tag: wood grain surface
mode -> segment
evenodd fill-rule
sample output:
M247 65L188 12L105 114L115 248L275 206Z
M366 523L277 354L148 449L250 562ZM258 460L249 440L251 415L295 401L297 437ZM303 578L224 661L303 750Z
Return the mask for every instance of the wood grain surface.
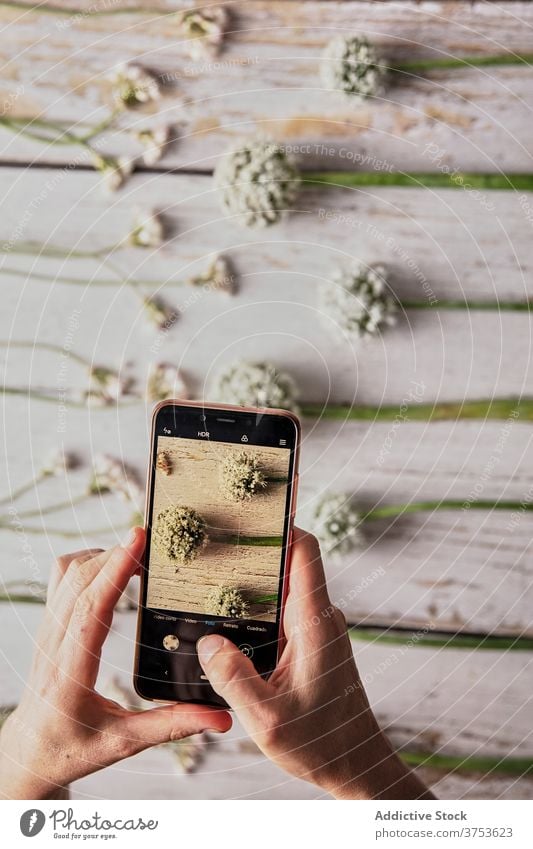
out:
M61 406L65 385L79 400L89 385L88 371L70 353L118 370L142 396L151 364L169 362L182 370L191 397L208 397L215 372L240 358L269 360L295 377L302 402L398 406L398 419L388 423L318 419L304 422L298 522L306 528L317 499L327 491L349 493L361 507L455 498L464 506L454 511L436 510L367 523L362 548L325 564L332 599L352 624L426 632L533 636L532 516L524 508L532 502L532 428L520 420L414 423L408 413L417 403L533 396L532 321L529 312L446 309L446 301L523 302L533 298L531 246L533 193L485 190L304 185L291 215L267 231L245 230L223 215L210 172L228 146L258 131L284 141L302 170L533 173L531 122L533 69L531 64L452 68L391 74L385 93L373 101L354 105L324 90L318 71L321 51L335 33L363 32L378 45L389 66L415 59L533 54L533 6L526 2L234 2L224 51L214 60L193 61L175 26L175 2L147 3L154 15L58 16L0 6L0 115L59 120L81 132L107 116L112 102L109 74L119 61L140 61L166 81L159 107L122 116L121 131L104 134L99 150L113 155L138 151L132 132L157 123L174 123L177 138L160 164L139 170L117 194L107 195L81 147L38 145L0 127L0 341L36 342L34 351L0 345L2 427L0 524L8 519L9 493L32 479L50 448L65 445L85 462L67 478L51 477L16 501L8 528L0 528L3 581L19 581L25 592L47 581L52 557L65 551L120 541L136 507L111 495L86 496L91 458L103 451L132 465L143 483L148 453L150 403L125 397L107 409ZM374 707L395 744L403 749L462 756L533 758L531 731L532 652L396 646L370 642L353 646ZM196 775L177 775L170 754L159 748L75 784L74 798L322 798L313 786L290 779L265 760L237 725L229 737L212 743ZM397 324L362 344L350 342L317 308L317 289L335 268L355 260L386 263L392 292L401 300L426 300L428 310L399 309ZM5 705L19 698L42 608L32 605L0 606L0 694ZM533 779L524 775L424 768L420 772L442 798L533 798ZM119 613L104 658L101 686L116 675L129 682L133 654L134 614ZM138 210L161 211L168 238L158 251L122 247L108 260L109 248L127 238ZM234 299L185 284L220 252L229 259L239 285ZM161 331L149 323L142 297L159 296L180 313L174 327ZM27 242L101 256L57 258L20 253ZM519 510L477 510L480 500L522 502ZM272 581L274 549L266 549L264 587ZM26 386L52 395L48 404L23 393ZM72 499L76 506L45 512Z
M205 520L209 542L189 564L172 563L153 543L151 548L147 603L150 607L196 613L206 613L206 599L212 589L225 586L237 589L250 604L250 617L264 621L276 621L276 603L257 603L256 598L277 594L280 576L281 546L272 546L224 544L223 537L256 536L282 536L285 514L286 484L273 482L244 502L232 502L223 496L220 483L222 463L227 456L238 456L243 450L241 445L213 443L159 436L157 448L169 455L172 471L168 477L157 471L154 493L153 525L161 512L170 507L183 506L194 509ZM249 445L246 450L249 455L255 457L265 476L287 477L290 452L277 448L258 448Z

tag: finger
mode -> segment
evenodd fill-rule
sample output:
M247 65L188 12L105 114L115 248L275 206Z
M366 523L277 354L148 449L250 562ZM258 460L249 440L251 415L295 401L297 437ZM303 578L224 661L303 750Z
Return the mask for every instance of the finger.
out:
M245 724L254 714L254 710L259 705L266 703L273 695L271 686L259 676L250 659L244 656L238 648L229 640L216 633L202 638L198 641L197 647L200 663L214 690L238 713L240 718Z
M329 598L320 549L318 541L314 536L295 526L293 533L289 578L289 594L284 625L292 625L320 614L331 605Z
M206 731L225 732L231 728L232 722L230 714L225 710L190 704L178 704L137 712L124 711L113 723L111 733L115 734L119 749L123 749L122 757L130 756L149 747L176 740Z
M63 577L73 560L84 561L102 552L102 548L94 548L90 549L85 549L59 556L54 562L52 566L48 583L47 598L50 599L56 591Z
M112 622L114 608L125 589L131 576L137 568L145 547L145 531L141 528L133 528L127 544L113 548L101 568L75 601L60 649L62 668L80 684L90 688L94 687L98 671L102 647Z

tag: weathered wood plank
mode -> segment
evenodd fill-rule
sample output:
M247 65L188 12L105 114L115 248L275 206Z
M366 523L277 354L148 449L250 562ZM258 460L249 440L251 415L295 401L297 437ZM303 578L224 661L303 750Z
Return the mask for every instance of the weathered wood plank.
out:
M357 662L371 702L395 744L399 748L465 756L475 754L496 757L512 756L525 758L533 756L533 739L529 720L533 656L528 652L479 652L427 649L414 645L410 647L357 643L355 647ZM141 794L153 798L316 798L323 795L310 786L292 780L266 762L236 724L229 737L220 738L209 748L206 759L193 777L176 777L172 759L161 749L100 773L98 784L95 777L80 782L74 790L76 797L114 797L118 777L123 798L136 798ZM5 703L16 702L29 664L33 636L41 611L21 606L3 612L4 627L0 636L0 689ZM100 688L116 676L128 683L131 673L134 618L131 614L119 614L106 645L101 669ZM484 786L490 786L490 793L530 794L530 781L513 786L513 780L494 774L478 785L475 777L452 776L448 785L442 772L431 770L431 780L440 783L440 795L452 797L459 783L465 796L481 795Z
M239 2L232 4L232 23L223 54L215 60L192 61L170 15L60 18L0 8L0 21L9 37L1 39L0 54L4 80L0 90L0 102L9 114L95 124L106 114L112 101L107 75L118 62L139 60L163 76L167 86L159 118L177 123L179 140L164 162L165 167L210 169L226 146L245 134L264 132L298 147L303 168L388 167L409 170L436 170L444 164L452 168L480 170L532 170L528 117L532 102L532 69L527 66L447 69L418 74L397 74L385 94L375 101L355 106L324 91L318 73L320 55L329 38L338 33L364 33L379 45L388 64L428 57L482 56L514 52L532 53L530 30L533 12L528 2L512 2L501 6L486 3L406 2L399 4L351 2ZM20 162L88 161L83 151L40 146L3 132L0 138L3 159ZM112 154L135 149L123 135L102 139L103 149ZM129 127L138 128L147 121L137 114L129 120Z

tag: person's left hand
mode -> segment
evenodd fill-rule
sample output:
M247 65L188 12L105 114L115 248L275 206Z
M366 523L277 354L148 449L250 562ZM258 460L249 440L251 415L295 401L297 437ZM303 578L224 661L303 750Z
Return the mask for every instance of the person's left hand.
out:
M175 704L144 711L130 711L96 692L95 687L103 644L110 628L114 609L130 578L138 568L145 547L145 534L142 528L134 528L125 546L117 546L108 551L88 550L59 557L50 582L45 617L38 636L31 672L20 704L5 722L0 737L0 797L16 799L61 798L68 783L152 746L208 730L223 732L231 727L232 721L228 711L191 704Z

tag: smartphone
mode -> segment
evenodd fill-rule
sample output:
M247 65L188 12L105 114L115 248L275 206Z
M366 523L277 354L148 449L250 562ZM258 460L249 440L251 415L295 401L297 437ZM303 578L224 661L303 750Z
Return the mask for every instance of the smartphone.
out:
M179 401L164 401L155 408L152 421L151 452L147 489L146 516L147 543L141 578L134 678L135 691L146 700L192 702L228 707L225 702L211 687L199 663L196 646L202 636L213 633L225 635L250 659L265 679L274 670L283 646L283 609L288 583L288 570L297 485L301 425L294 413L273 409L255 409Z

